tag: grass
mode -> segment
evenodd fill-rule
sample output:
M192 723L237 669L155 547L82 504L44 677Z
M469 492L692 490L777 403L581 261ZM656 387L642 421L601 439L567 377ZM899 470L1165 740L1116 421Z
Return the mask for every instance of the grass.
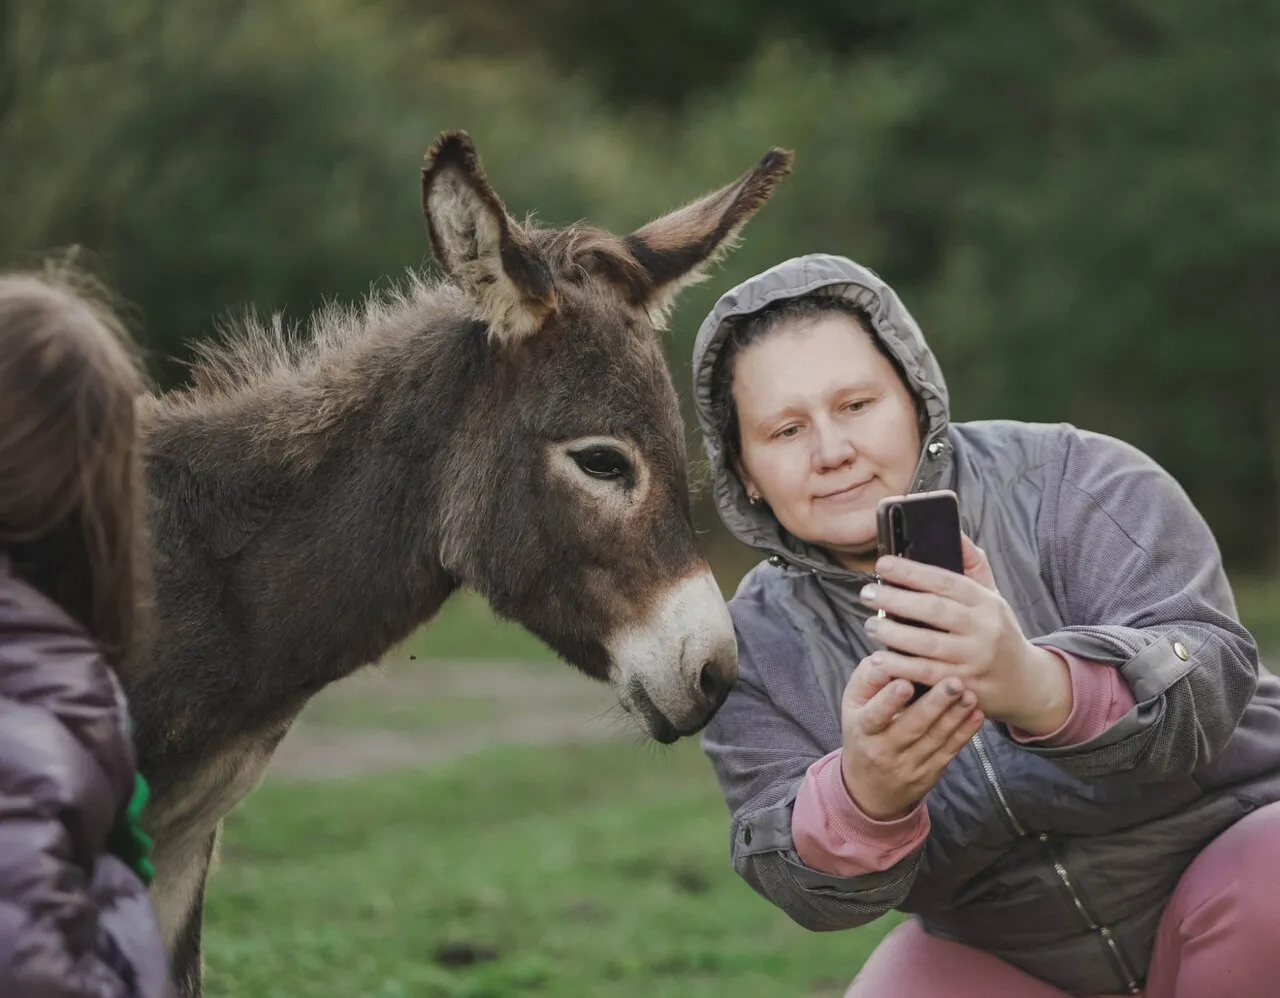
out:
M738 879L728 863L727 814L709 765L695 743L664 750L618 742L555 748L497 747L434 771L392 773L358 781L292 784L270 779L234 812L226 825L221 866L213 881L207 907L206 949L209 998L349 998L494 998L507 995L693 998L836 998L898 915L850 932L816 935L800 929ZM451 599L438 619L410 640L396 657L551 662L553 654L515 624L495 620L479 596L464 592ZM500 718L500 708L482 698L322 698L308 708L308 720L324 730L433 731ZM1280 649L1280 580L1245 580L1234 585L1242 618L1266 649Z
M470 590L461 590L453 595L430 624L414 633L401 649L401 653L442 660L478 659L541 662L557 661L557 656L545 644L518 625L497 617L482 597Z
M331 730L377 730L407 732L455 730L476 723L500 719L504 712L504 706L490 698L455 696L436 699L419 696L390 701L376 695L362 698L350 697L341 700L331 697L319 697L307 706L306 722Z
M839 997L861 962L897 918L838 935L804 932L738 880L727 858L727 816L709 767L695 743L660 751L615 743L573 748L492 750L435 773L406 772L320 787L267 782L229 819L207 909L208 994L213 998L283 998L287 996L494 998L507 995L773 998L778 995Z

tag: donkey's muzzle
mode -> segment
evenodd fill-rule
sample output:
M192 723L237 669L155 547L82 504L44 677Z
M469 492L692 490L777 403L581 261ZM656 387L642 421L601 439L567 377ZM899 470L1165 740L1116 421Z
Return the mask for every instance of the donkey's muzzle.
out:
M673 585L648 618L612 643L611 649L622 705L644 722L651 737L663 743L699 732L722 706L737 680L737 646L732 621L719 589L708 568Z

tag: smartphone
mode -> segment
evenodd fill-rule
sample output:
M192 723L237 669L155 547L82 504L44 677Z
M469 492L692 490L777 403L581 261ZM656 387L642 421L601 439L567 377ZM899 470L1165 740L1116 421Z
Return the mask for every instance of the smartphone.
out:
M964 569L958 499L954 491L946 489L884 498L877 506L879 552L911 559L963 574ZM915 693L909 702L913 703L930 688L920 683L914 683ZM905 620L915 626L930 627L918 621ZM878 616L889 616L882 610Z

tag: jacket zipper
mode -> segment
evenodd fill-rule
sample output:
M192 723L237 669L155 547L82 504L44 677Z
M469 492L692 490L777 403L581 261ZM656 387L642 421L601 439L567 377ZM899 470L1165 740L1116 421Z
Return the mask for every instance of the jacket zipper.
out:
M1135 975L1117 944L1110 929L1097 923L1089 913L1077 892L1063 863L1053 854L1048 834L1042 832L1037 838L1050 854L1051 862L1056 873L1082 918L1090 929L1098 933L1107 946L1115 964L1125 984L1126 991L1131 995L1141 993Z
M1040 833L1037 837L1050 856L1050 861L1056 874L1088 928L1098 933L1107 947L1128 994L1135 995L1141 992L1134 973L1118 946L1110 929L1097 923L1087 910L1074 886L1065 865L1053 853L1048 834ZM974 735L973 743L985 775L1000 803L1006 818L1018 836L1025 837L1027 833L1013 812L1004 793L980 732Z
M980 732L974 734L973 743L979 757L983 770L1001 805L1005 816L1016 834L1021 837L1025 837L1027 833L1014 814L1009 804L997 777L994 766L990 759Z

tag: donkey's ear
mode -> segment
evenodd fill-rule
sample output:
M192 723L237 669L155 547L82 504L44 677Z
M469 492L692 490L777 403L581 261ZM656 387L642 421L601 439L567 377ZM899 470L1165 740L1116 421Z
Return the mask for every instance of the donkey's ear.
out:
M775 148L768 152L756 166L733 183L647 224L623 239L644 273L643 287L633 287L638 303L644 306L659 329L664 325L667 312L682 289L706 278L708 266L718 261L735 245L740 230L770 196L778 182L790 172L794 156L791 151Z
M448 276L477 304L495 339L516 341L536 331L556 308L552 274L525 230L508 215L503 204L489 184L469 136L460 130L441 133L426 155L421 177L423 209L434 256Z

